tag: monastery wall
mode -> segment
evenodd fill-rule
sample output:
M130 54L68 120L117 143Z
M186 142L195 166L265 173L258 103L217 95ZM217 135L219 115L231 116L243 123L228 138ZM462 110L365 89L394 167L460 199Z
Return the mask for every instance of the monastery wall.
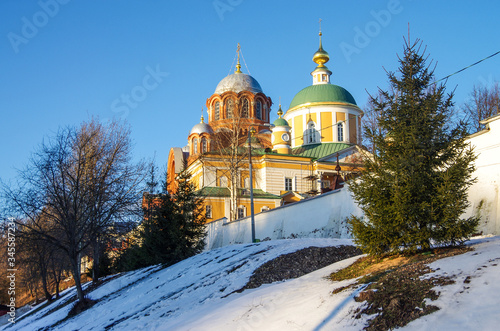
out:
M261 240L300 238L350 238L346 220L351 214L358 216L363 214L350 196L350 191L346 188L334 191L330 192L305 200L256 214L255 219L256 238ZM206 249L209 250L233 244L246 243L251 243L251 220L249 216L233 222L229 222L224 218L207 224L207 230Z
M465 214L466 217L477 214L480 218L480 223L478 231L484 234L489 234L500 235L500 202L499 198L500 182L500 115L497 115L487 120L486 120L488 128L470 136L469 141L473 147L477 157L475 164L477 169L472 176L477 178L477 182L470 187L469 192L469 199L471 206Z
M340 238L350 238L346 220L351 214L362 217L362 212L351 197L348 189L344 188L308 199L260 213L255 213L256 238L262 240L321 237ZM478 231L484 234L500 235L500 114L487 120L487 129L472 135L468 139L477 155L475 176L478 181L469 189L469 199L471 206L462 217L477 215L481 218ZM229 222L224 218L207 224L207 244L206 249L212 249L234 244L251 242L251 221L249 216L233 222ZM276 177L281 179L282 175Z

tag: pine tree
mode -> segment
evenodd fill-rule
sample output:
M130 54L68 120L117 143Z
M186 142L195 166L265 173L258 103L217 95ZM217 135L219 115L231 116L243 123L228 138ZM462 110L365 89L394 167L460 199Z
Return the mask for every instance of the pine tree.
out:
M396 253L402 250L409 252L429 249L432 244L459 244L466 240L473 232L479 221L475 218L461 219L460 217L468 206L467 189L475 181L471 178L475 156L464 140L466 133L464 125L451 126L452 94L445 94L445 86L433 83L433 73L420 50L421 44L418 40L413 43L405 42L404 57L399 59L399 74L388 72L390 86L389 91L380 90L379 96L370 101L380 114L377 131L365 127L365 134L374 144L374 153L365 158L365 172L358 181L351 181L349 187L365 215L365 219L351 217L349 221L355 242L364 251L371 254Z

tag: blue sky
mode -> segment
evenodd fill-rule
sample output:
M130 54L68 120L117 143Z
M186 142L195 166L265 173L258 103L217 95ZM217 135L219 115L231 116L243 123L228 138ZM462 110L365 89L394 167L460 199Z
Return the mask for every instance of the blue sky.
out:
M500 30L500 3L496 1L322 1L220 0L181 1L98 0L50 0L30 1L2 0L0 4L0 160L0 178L7 182L15 176L16 170L25 166L31 154L46 136L53 135L59 127L78 124L92 116L105 120L116 116L125 120L131 125L135 158L152 158L155 153L158 165L165 165L170 147L185 146L190 129L199 121L201 110L219 82L229 73L234 60L237 43L241 44L244 59L243 70L258 80L264 91L273 100L272 121L276 118L279 96L285 111L296 93L313 82L310 75L315 66L311 59L318 46L318 18L322 19L323 47L331 56L327 65L332 72L332 82L349 90L363 109L369 94L387 86L385 70L397 70L397 56L403 50L403 36L407 36L409 22L411 39L421 38L431 59L438 64L435 72L437 80L500 50L499 34ZM489 84L500 79L500 54L450 78L447 83L448 91L455 89L455 104L462 105L475 84Z

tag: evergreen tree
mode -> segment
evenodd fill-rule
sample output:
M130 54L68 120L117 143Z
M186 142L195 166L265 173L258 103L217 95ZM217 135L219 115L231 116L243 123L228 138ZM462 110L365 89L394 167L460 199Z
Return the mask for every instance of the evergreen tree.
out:
M128 249L120 259L118 268L125 270L131 270L146 266L160 263L170 265L201 252L204 247L205 229L205 217L203 211L202 199L196 193L193 185L189 180L191 176L186 172L182 172L178 179L178 191L172 195L167 191L167 183L165 182L162 193L156 194L145 194L144 216L139 237L139 242Z
M351 181L349 187L365 215L365 219L351 217L349 221L355 242L365 252L371 254L394 253L402 251L428 250L432 244L459 244L466 240L473 232L479 221L475 218L461 219L460 217L468 206L467 189L474 181L471 177L473 170L474 153L465 141L466 131L462 124L451 128L452 95L446 95L444 86L433 83L433 73L420 50L421 44L418 40L412 44L405 42L404 55L399 61L399 74L388 72L390 87L389 91L380 90L379 96L370 101L379 114L377 131L365 127L365 134L374 144L374 153L365 158L365 172L358 181Z
M174 194L175 208L175 215L177 219L178 228L180 232L179 241L179 257L182 259L192 256L202 251L205 244L204 240L206 235L205 228L206 219L203 202L203 198L196 193L195 188L190 180L191 176L187 171L182 171L178 178L178 191Z

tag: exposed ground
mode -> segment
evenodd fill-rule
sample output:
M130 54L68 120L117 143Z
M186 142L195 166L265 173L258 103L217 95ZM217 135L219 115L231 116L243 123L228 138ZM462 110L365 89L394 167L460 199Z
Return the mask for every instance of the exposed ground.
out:
M373 316L365 330L388 330L408 324L409 322L439 309L435 305L426 304L426 299L435 300L440 296L433 288L439 285L447 285L455 282L449 277L442 277L420 278L424 275L433 271L427 264L439 259L467 252L470 248L464 247L454 247L452 248L440 248L433 251L414 255L399 255L387 257L363 257L352 265L331 275L331 280L336 281L361 277L356 284L337 289L333 294L338 293L348 288L363 286L366 288L354 299L359 302L367 302L363 307L354 312L354 318L359 318L364 314ZM308 247L293 253L282 255L264 264L254 271L247 284L237 292L241 292L246 289L256 288L262 285L299 277L341 260L362 254L360 250L352 246L339 246L337 247Z
M297 278L314 271L339 261L362 254L361 250L353 246L338 246L334 247L308 247L292 253L282 255L264 264L255 270L246 285L236 292L241 292L246 289L256 288L264 284L269 284L278 281L283 281L288 279Z
M360 318L363 314L375 316L369 320L365 330L389 330L407 325L411 321L440 309L434 305L426 304L430 300L435 300L440 296L433 288L440 285L448 285L456 282L450 277L420 277L434 271L426 265L438 259L465 253L471 249L466 247L457 247L453 248L439 248L431 252L409 256L402 255L383 258L363 257L347 268L332 274L330 278L335 281L360 277L356 284L336 290L336 294L345 289L356 286L366 286L354 300L366 303L354 312L354 318Z

